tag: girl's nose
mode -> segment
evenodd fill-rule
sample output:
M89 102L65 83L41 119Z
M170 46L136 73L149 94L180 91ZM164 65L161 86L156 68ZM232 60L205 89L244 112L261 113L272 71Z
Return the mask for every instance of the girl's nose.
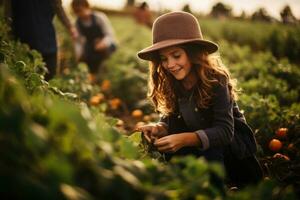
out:
M176 64L175 60L171 58L169 60L168 58L167 64L167 68L170 69L174 68Z

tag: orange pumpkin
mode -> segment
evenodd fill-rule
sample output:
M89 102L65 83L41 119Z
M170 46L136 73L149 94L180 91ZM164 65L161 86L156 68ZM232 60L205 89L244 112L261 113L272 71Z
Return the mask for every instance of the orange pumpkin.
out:
M99 104L104 98L104 95L101 93L100 93L96 94L96 95L91 97L89 102L91 106L92 105L95 106Z
M282 142L280 140L276 139L272 139L269 143L269 149L274 152L278 152L282 147Z
M137 110L132 111L131 115L133 115L131 116L138 119L141 118L143 115L143 111L139 109L135 109Z
M280 138L282 138L286 137L288 129L286 128L279 128L276 132L276 136Z

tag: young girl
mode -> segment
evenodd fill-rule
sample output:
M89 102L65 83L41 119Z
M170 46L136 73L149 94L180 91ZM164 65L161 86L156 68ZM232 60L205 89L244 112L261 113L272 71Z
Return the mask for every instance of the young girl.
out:
M215 161L224 164L231 183L240 186L260 180L262 175L261 171L255 156L256 146L252 131L247 125L244 116L239 110L235 101L237 96L234 82L225 66L221 64L219 59L210 55L218 50L218 45L203 38L197 19L191 14L184 12L172 12L163 15L156 19L153 26L153 45L144 49L138 53L139 58L150 61L149 96L156 110L163 115L159 123L138 127L138 130L143 132L146 139L154 144L160 152L165 153L169 159L175 155L188 155L203 156L209 161Z
M80 60L86 62L92 75L96 75L101 64L106 58L115 51L116 47L116 43L112 27L108 19L104 13L98 12L93 11L90 6L87 0L72 0L72 6L73 10L77 17L76 23L76 27L79 33L77 49L77 53Z

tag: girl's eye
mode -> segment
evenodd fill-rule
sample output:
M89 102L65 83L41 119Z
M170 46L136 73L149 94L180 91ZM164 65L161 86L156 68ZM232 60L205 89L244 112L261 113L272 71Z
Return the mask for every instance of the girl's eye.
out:
M161 62L166 62L167 59L165 58L161 58Z
M175 59L179 59L181 55L180 54L176 54L173 56Z

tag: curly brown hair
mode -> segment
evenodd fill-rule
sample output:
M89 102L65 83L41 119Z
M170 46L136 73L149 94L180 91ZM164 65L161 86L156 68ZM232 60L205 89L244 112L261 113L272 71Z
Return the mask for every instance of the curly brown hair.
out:
M224 86L228 85L230 93L231 100L236 100L237 98L236 80L231 78L230 74L228 70L223 64L219 56L215 55L210 55L197 46L193 44L185 44L183 45L177 46L181 48L187 53L192 65L192 73L197 73L198 81L195 87L197 91L193 97L196 101L198 108L207 108L211 103L212 98L214 94L212 90L214 86L220 84ZM152 102L155 108L155 110L163 114L167 115L176 111L176 103L178 97L176 91L176 79L165 69L161 65L160 57L159 56L157 51L150 63L150 75L148 83L148 96Z

